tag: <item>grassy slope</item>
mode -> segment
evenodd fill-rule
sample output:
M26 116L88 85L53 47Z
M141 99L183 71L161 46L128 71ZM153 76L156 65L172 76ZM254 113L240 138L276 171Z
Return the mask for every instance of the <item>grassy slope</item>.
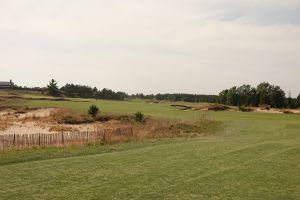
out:
M210 114L224 123L224 129L210 137L194 139L172 139L136 142L107 146L92 146L83 148L34 150L18 152L9 152L0 154L0 199L300 199L300 115L294 115L219 112ZM141 102L128 102L98 101L98 105L105 112L134 112L138 110L161 117L170 117L191 118L202 113L190 111L180 111L165 104L148 104ZM66 106L70 108L85 110L90 103L78 102L28 101L21 104L33 106Z

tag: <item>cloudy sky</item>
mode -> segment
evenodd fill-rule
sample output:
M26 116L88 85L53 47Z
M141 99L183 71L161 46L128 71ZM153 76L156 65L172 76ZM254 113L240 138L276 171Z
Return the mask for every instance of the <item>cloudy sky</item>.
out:
M300 92L300 0L134 0L0 0L0 80L13 79L18 85L37 86L45 86L50 78L55 78L61 86L67 82L96 86L100 88L106 87L131 93L141 92L148 93L182 92L191 93L214 94L225 88L245 83L255 85L264 80L281 86L286 92L291 91L294 97Z

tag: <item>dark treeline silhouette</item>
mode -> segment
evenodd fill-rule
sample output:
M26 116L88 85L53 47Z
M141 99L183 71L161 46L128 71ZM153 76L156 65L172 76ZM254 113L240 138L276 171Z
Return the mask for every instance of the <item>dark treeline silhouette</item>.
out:
M101 90L99 90L95 87L91 88L93 87L82 85L70 84L68 83L59 89L57 85L57 83L53 78L47 86L47 88L49 95L54 96L63 96L75 98L94 98L98 99L119 100L123 100L129 96L126 93L122 92L115 92L109 89L105 88Z
M48 93L53 96L57 96L57 94L62 95L67 97L92 98L100 99L117 100L122 100L131 98L132 99L136 98L145 99L167 100L172 101L198 102L204 102L215 103L218 99L218 95L206 95L184 94L167 94L145 95L141 93L134 95L129 95L123 92L115 92L111 90L106 88L99 90L95 87L91 88L93 87L83 85L67 84L59 89L56 81L52 79L47 87L48 89Z
M219 103L235 106L254 106L256 107L260 105L268 105L274 108L295 108L300 107L300 95L296 98L286 98L285 93L279 86L272 85L268 83L264 82L260 84L255 88L249 85L235 86L229 89L223 90L219 95Z
M218 100L218 96L216 95L206 95L188 94L181 93L167 94L160 94L152 95L154 94L149 95L145 95L142 93L138 93L140 94L132 95L132 98L149 99L163 100L174 101L194 102L199 102L216 103Z
M292 98L290 93L287 98L285 92L278 86L272 85L266 82L261 83L257 87L253 87L250 85L235 86L229 89L224 90L217 95L209 95L187 94L182 93L168 94L155 94L146 95L142 93L131 95L129 95L124 92L115 92L112 90L105 88L100 90L95 87L73 84L67 84L60 88L57 86L57 82L52 79L47 86L47 88L43 87L24 87L18 86L11 81L12 89L27 91L38 91L43 93L48 92L49 95L56 96L63 96L77 98L89 98L113 100L117 100L134 99L139 98L139 99L162 100L173 101L196 102L219 103L227 105L240 106L252 106L256 107L262 105L267 105L276 108L300 108L300 93L297 98Z
M71 97L90 98L102 99L117 100L123 100L129 96L126 93L122 92L115 92L109 89L105 88L101 90L98 90L95 86L94 88L87 86L81 85L67 84L61 88L60 91L64 96Z

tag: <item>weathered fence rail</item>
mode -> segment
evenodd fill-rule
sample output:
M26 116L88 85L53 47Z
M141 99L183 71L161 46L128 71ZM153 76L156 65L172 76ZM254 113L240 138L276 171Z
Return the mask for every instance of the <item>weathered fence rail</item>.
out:
M133 136L133 127L121 127L123 128L106 129L102 129L97 131L89 132L60 133L47 133L25 134L6 134L0 135L0 149L3 150L14 148L18 149L34 147L61 146L66 146L74 144L85 144L99 142L101 141L106 142L110 142L121 141L125 139L128 139Z

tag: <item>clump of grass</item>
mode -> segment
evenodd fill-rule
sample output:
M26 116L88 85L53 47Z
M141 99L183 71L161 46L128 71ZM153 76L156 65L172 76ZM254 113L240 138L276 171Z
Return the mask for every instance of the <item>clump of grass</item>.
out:
M134 116L135 121L140 123L143 122L145 117L144 118L144 114L139 111L135 113Z

